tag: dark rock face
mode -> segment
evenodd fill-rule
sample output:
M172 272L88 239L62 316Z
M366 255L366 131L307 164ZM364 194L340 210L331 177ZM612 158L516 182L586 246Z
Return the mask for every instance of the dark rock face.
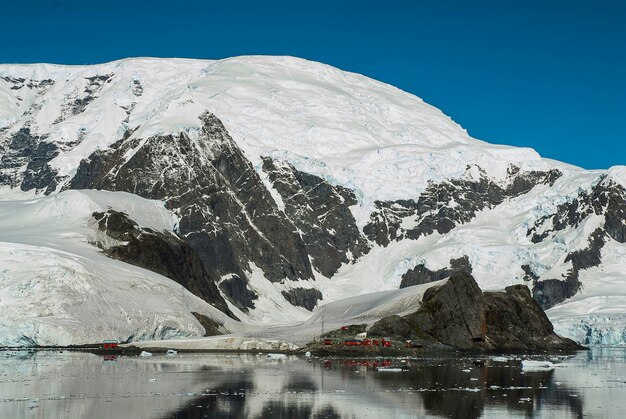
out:
M535 274L530 265L526 264L521 266L522 269L524 273L525 274L523 279L526 281L537 280L539 279L539 276Z
M588 240L589 244L587 248L569 253L564 262L572 262L572 267L563 280L557 279L550 279L539 281L536 280L533 289L533 296L545 310L573 296L580 288L579 271L600 265L601 261L601 251L606 242L606 237L607 233L602 229L598 227L590 236Z
M386 246L392 241L406 238L415 239L435 233L446 234L456 226L471 221L479 211L499 205L507 198L513 198L528 192L535 186L541 184L552 184L563 174L556 169L546 172L520 172L518 167L512 166L509 170L508 186L503 187L483 176L477 181L458 179L452 179L437 184L431 183L417 200L379 201L375 203L376 209L371 216L371 222L365 226L364 232L369 239L382 246ZM403 228L402 223L409 216L414 227Z
M28 79L22 78L17 78L8 76L4 76L0 78L0 79L9 84L11 90L19 90L24 88L31 89L40 90L48 88L54 84L54 80L49 79L37 80Z
M469 349L476 346L475 339L482 339L485 334L485 318L484 314L485 308L481 290L469 273L459 272L450 277L445 284L433 286L425 292L422 303L417 312L407 317L408 322L414 329L418 329L431 336L440 342L461 349Z
M261 269L266 278L273 281L308 279L313 277L306 246L294 226L279 209L251 164L230 137L221 123L214 115L207 113L201 116L203 127L199 140L193 140L183 133L176 138L170 135L138 139L128 136L117 143L109 150L97 152L82 162L69 187L77 189L99 189L130 192L146 198L163 200L180 218L179 234L199 255L207 270L215 278L234 275L247 284L246 271L252 263ZM229 289L233 298L250 296L250 292L238 292L242 282L235 283L231 280L220 288ZM251 307L251 298L244 298L237 303L244 308ZM127 159L124 154L134 149L132 157Z
M482 292L470 274L465 272L456 272L444 283L434 285L425 292L421 306L416 312L403 318L392 316L382 319L371 327L370 334L380 335L385 334L404 338L408 337L434 341L459 349L498 350L528 350L577 349L578 345L571 340L559 337L554 333L552 325L539 305L532 297L527 287L522 284L506 288L505 292Z
M0 151L4 151L0 160L0 184L7 185L13 187L19 186L24 192L34 189L38 191L43 190L47 193L51 193L56 186L56 171L47 163L59 154L57 146L51 143L45 142L46 137L35 136L31 133L30 128L26 127L19 130L9 137L4 143L0 142ZM22 173L19 169L26 164L26 170Z
M537 350L558 348L563 349L575 349L579 346L570 340L560 337L554 333L552 325L545 313L532 297L528 288L524 285L516 285L505 288L505 293L497 292L488 292L484 293L485 306L486 330L485 342L488 347L507 350Z
M224 294L227 299L236 306L243 311L246 311L250 308L255 308L254 300L258 298L257 294L249 289L245 280L235 274L231 277L226 279L219 283L219 288Z
M292 305L302 307L310 311L312 311L320 300L324 300L322 294L319 290L310 288L294 288L287 291L282 291L282 294Z
M237 318L230 311L226 303L221 296L216 286L215 281L206 271L200 259L192 248L173 234L168 232L156 232L150 229L140 229L134 221L130 220L126 214L112 210L105 213L93 213L94 217L98 222L98 228L112 238L126 243L104 249L105 254L113 258L156 272L177 282L194 294L233 318Z
M285 212L300 231L308 252L312 258L312 265L326 277L332 277L343 263L354 261L370 250L366 240L361 234L349 207L357 203L356 197L351 190L338 186L334 186L319 177L298 171L291 164L275 161L267 157L263 161L263 170L267 173L274 188L280 194L285 206Z
M204 337L215 336L223 334L219 330L220 324L204 315L195 312L191 312L205 329Z
M572 201L559 205L555 213L540 219L528 230L527 234L535 244L552 234L563 230L568 227L577 227L588 217L593 214L604 217L606 231L609 236L620 243L626 243L626 189L613 181L604 177L588 191L583 191Z
M429 270L424 264L420 264L406 272L402 277L400 287L401 288L432 282L444 279L456 272L463 272L472 273L472 267L467 256L464 256L460 258L450 260L450 268L444 268L434 271Z
M70 116L82 113L92 101L96 99L106 83L110 82L114 74L109 74L105 75L97 75L86 78L87 84L81 95L77 95L69 100L62 108L62 114L54 123L58 123Z
M566 257L565 262L572 261L573 269L576 273L581 270L597 266L601 263L601 250L605 244L606 240L606 234L601 228L597 228L590 236L588 240L589 246L584 249L572 252Z
M576 278L569 277L563 280L555 279L549 279L536 282L533 288L533 296L544 309L548 309L561 302L573 296L580 288L580 281Z
M413 330L410 323L406 319L396 315L392 315L384 318L377 322L369 329L368 334L369 336L392 337L397 337L400 339L409 339L414 336Z
M599 228L590 235L588 248L572 252L566 256L565 262L572 261L572 268L563 279L551 278L541 280L537 277L529 277L534 280L533 295L543 308L547 309L573 296L580 288L579 271L601 265L601 251L608 237L621 243L626 243L626 190L610 179L602 177L597 184L587 191L583 191L574 199L569 202L559 205L555 213L540 219L528 230L527 234L533 243L538 243L557 233L569 227L576 228L586 219L593 215L604 217L604 228Z
M56 179L57 171L50 166L49 162L59 154L58 148L54 144L42 142L38 145L33 155L32 159L27 166L25 175L20 188L25 191L36 189L37 191L45 189L46 194L53 192L57 185Z

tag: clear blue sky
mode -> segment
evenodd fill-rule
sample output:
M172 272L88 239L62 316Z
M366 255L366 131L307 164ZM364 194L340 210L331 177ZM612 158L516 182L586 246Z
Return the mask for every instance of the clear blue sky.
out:
M206 1L195 0L148 1L0 0L0 63L50 62L72 64L98 63L131 56L218 58L247 54L291 55L318 61L366 75L409 91L438 107L467 129L473 136L491 142L532 147L545 156L589 168L601 168L626 163L626 0L507 0L322 1Z

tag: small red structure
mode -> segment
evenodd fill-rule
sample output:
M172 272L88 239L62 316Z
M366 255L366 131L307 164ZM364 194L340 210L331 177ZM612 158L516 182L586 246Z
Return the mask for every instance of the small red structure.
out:
M117 340L104 340L102 345L104 349L113 349L118 347L119 345L119 341Z
M323 343L325 344L323 345L333 345L333 343L332 339L324 339Z
M361 342L355 339L348 339L344 341L344 345L351 346L356 346L360 345Z
M366 338L366 339L363 340L359 343L363 346L371 346L372 342L371 340Z
M348 331L348 326L342 326L341 329L343 331Z
M386 347L392 347L392 344L389 338L383 338L381 341L381 346Z

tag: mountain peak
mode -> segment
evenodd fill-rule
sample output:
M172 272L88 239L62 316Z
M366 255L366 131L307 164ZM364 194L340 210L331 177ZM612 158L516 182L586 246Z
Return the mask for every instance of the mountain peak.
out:
M551 167L534 150L489 144L472 138L461 127L440 111L413 95L381 82L323 64L289 56L242 56L213 61L207 60L152 58L132 58L91 66L29 65L0 65L0 93L5 99L0 107L0 129L9 135L27 127L33 135L46 135L45 141L61 145L64 151L49 162L61 176L71 176L82 159L99 149L108 147L129 131L135 138L183 132L195 136L201 126L200 115L208 111L218 116L255 165L260 165L263 155L287 160L297 168L320 176L334 183L356 189L365 200L398 199L406 193L419 194L429 182L462 176L467 165L478 164L494 177L503 178L511 164L526 170L546 170Z

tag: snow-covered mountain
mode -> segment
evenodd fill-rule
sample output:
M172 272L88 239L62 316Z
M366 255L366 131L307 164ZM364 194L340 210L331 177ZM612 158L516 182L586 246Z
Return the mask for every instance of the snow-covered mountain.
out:
M94 66L0 65L0 306L0 344L53 344L99 340L104 333L123 340L200 336L206 331L243 331L242 323L272 325L307 320L315 307L341 299L444 279L456 270L469 270L483 289L500 289L516 283L528 284L561 333L583 342L626 342L626 258L626 167L593 172L543 158L531 149L494 145L472 138L452 120L417 97L372 79L296 58L251 56L215 61L167 59L129 59Z

